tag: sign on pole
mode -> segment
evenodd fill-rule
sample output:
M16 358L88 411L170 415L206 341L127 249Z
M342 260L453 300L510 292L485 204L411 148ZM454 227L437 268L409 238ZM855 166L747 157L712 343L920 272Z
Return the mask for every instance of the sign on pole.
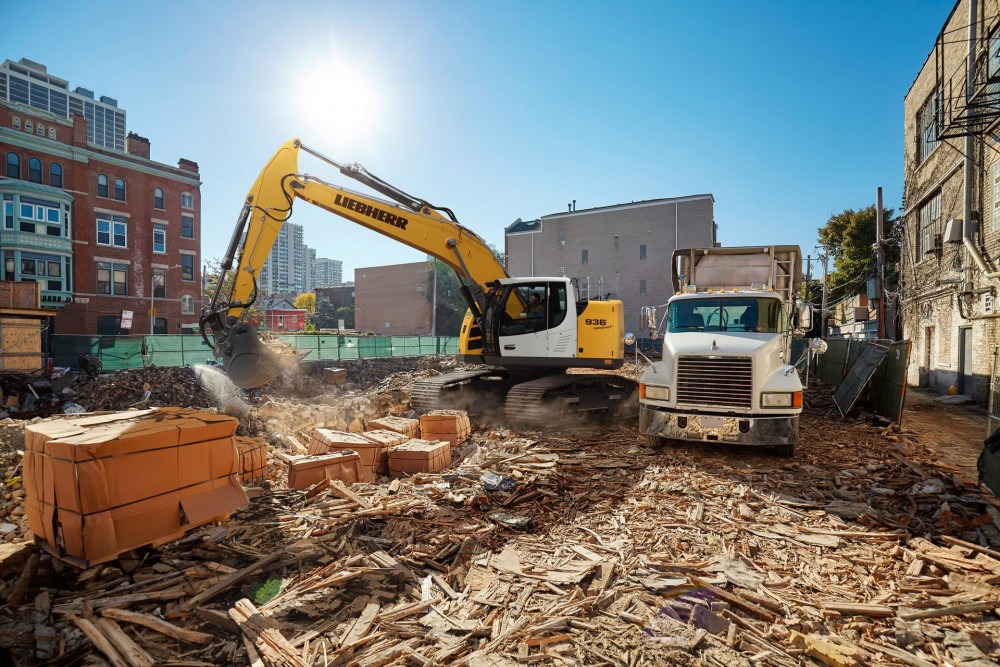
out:
M121 313L121 317L120 328L125 329L131 329L133 321L133 311L129 310L123 310Z

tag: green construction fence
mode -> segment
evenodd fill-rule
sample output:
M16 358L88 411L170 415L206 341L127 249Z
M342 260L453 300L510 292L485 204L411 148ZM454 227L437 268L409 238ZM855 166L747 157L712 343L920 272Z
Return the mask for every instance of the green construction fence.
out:
M199 335L94 336L56 335L52 337L52 357L54 366L77 367L80 355L91 354L101 359L103 370L119 370L153 365L163 367L203 364L213 359L212 350ZM458 337L404 336L357 336L332 334L283 334L276 337L284 343L306 353L304 359L308 361L422 356L458 354Z

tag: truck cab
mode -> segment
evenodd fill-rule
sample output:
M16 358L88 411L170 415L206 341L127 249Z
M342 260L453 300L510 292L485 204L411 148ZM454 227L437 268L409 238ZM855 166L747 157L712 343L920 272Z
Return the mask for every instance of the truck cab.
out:
M688 262L675 261L675 281L680 289L665 305L666 312L653 333L663 330L662 360L651 363L640 378L640 430L655 447L671 440L778 447L781 454L792 455L798 438L798 423L802 408L803 388L789 352L796 325L795 294L802 275L798 247L771 246L760 248L717 248L692 251ZM703 287L692 282L699 272L710 284ZM655 309L645 310L655 323Z

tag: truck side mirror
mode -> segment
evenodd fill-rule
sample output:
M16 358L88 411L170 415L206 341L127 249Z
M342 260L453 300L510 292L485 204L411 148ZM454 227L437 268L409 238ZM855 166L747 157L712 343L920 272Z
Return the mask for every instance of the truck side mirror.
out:
M809 303L804 303L799 306L798 313L798 329L808 330L812 328L812 305Z

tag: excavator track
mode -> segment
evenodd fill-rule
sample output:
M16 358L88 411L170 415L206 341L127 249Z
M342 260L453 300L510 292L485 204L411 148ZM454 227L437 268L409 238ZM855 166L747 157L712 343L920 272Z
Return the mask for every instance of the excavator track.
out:
M567 425L591 417L609 416L616 418L625 418L638 411L637 398L638 382L620 376L583 373L551 375L515 385L507 394L505 409L508 422L515 426L538 429Z
M476 415L480 412L474 391L463 391L463 389L472 389L471 385L479 385L478 381L498 374L497 369L486 368L474 370L457 370L416 382L411 393L411 408L419 412L423 412L439 409L464 409Z

